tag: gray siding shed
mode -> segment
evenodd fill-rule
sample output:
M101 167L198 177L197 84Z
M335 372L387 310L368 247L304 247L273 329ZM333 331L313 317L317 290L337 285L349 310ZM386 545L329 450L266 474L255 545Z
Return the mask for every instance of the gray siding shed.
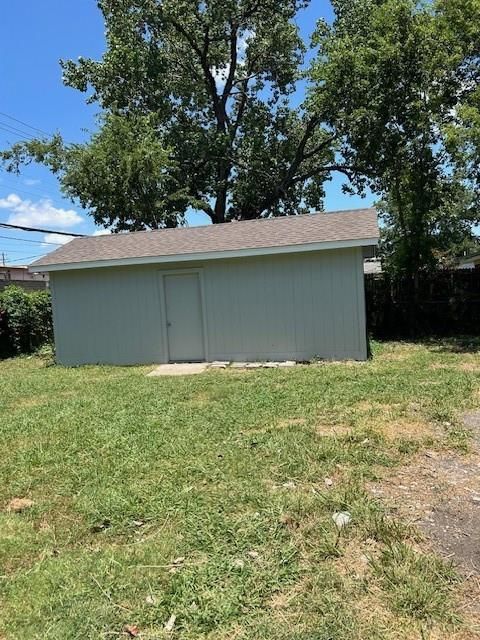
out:
M53 299L55 343L58 362L65 365L100 364L130 365L190 361L264 361L326 359L367 359L363 263L364 249L375 245L379 236L375 210L364 211L249 222L190 229L182 229L77 239L36 262L31 269L49 272Z
M280 256L200 262L188 265L172 263L167 268L155 266L135 266L55 272L51 274L57 359L63 365L75 365L92 363L121 364L163 363L170 362L164 290L164 278L167 273L198 272L202 283L202 302L205 324L206 359L210 361L307 360L316 357L328 359L365 359L367 355L362 248L347 249Z

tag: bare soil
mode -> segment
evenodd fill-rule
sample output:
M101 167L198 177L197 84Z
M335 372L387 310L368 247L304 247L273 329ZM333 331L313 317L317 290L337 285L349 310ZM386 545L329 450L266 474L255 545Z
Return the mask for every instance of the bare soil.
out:
M379 482L370 484L369 489L373 494L387 504L392 513L401 517L417 527L424 537L423 544L440 553L445 559L450 560L465 578L465 610L476 618L480 618L480 410L463 415L463 425L472 432L472 452L467 455L452 451L424 451L416 456L413 461L383 478Z

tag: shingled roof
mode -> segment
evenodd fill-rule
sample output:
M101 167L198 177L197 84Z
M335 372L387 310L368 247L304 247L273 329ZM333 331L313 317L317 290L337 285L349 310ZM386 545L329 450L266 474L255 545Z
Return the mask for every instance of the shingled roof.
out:
M347 246L375 245L379 235L376 210L372 208L346 211L264 219L209 226L124 233L91 237L77 238L30 265L30 270L43 271L62 270L130 264L143 264L245 256L306 251Z

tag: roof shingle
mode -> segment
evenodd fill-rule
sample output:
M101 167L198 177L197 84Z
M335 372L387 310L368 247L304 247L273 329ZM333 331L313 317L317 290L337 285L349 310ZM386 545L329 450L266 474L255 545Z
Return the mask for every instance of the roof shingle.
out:
M225 253L227 258L229 252L287 247L302 245L343 241L355 241L376 239L379 235L376 210L371 208L348 211L265 219L209 226L126 233L81 238L77 238L33 263L30 268L60 265L79 265L83 263L119 261L140 258L196 255L216 253Z

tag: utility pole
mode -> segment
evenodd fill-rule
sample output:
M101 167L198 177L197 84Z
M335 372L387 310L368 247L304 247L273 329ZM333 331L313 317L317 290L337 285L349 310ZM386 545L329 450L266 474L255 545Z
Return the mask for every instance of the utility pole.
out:
M2 252L2 260L3 266L6 266L5 254L6 253Z

